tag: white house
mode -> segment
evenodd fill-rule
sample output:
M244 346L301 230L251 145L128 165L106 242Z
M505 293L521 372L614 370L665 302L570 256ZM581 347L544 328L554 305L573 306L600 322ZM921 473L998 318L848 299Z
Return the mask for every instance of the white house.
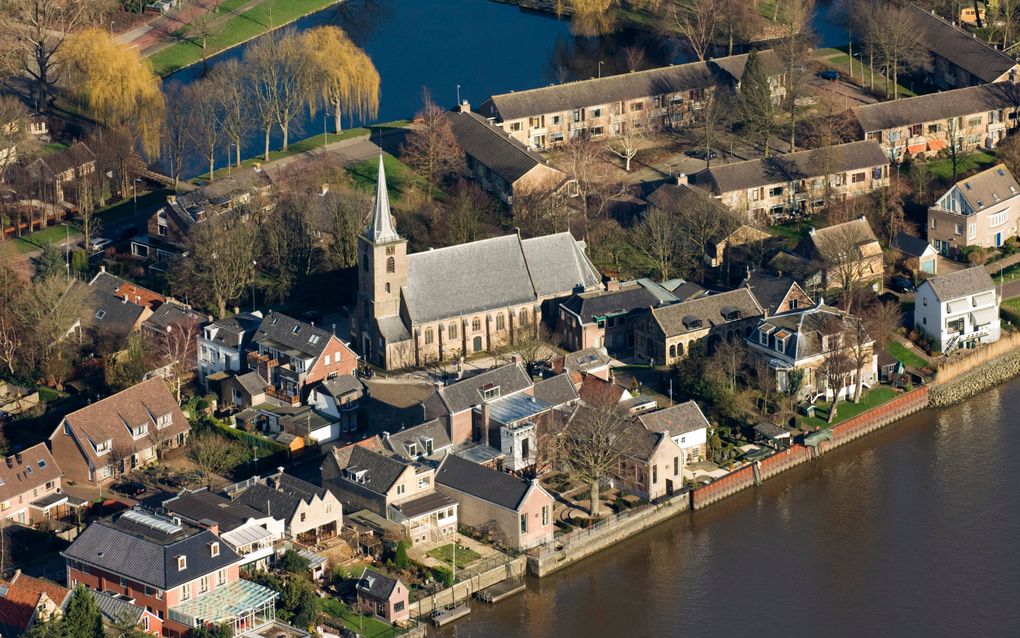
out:
M916 329L930 335L940 352L947 353L961 347L970 348L980 343L990 343L998 340L1000 335L1000 323L999 312L1000 296L991 277L983 267L979 266L928 279L918 287L915 300L914 320Z
M666 432L681 449L681 467L704 460L707 455L707 443L709 423L698 405L693 400L667 408L640 415L638 419L644 427L652 432Z
M259 310L249 313L240 313L228 318L220 319L204 327L198 338L198 368L199 378L204 387L208 390L208 376L222 371L239 372L247 367L244 357L244 349L262 320L263 316Z

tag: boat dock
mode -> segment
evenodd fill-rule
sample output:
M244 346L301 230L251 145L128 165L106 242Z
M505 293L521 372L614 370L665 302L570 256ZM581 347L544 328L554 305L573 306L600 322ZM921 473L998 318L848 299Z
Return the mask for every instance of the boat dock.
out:
M470 613L471 609L467 602L462 602L453 605L449 605L435 609L431 612L430 619L433 624L437 627L441 627Z
M475 595L478 599L488 603L494 604L521 592L527 588L522 579L512 578L500 582L476 592Z

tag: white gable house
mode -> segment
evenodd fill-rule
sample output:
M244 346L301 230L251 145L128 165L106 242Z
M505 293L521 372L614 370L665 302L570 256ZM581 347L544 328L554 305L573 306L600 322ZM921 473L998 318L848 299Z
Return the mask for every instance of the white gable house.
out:
M916 294L914 316L915 328L925 333L934 340L936 346L942 353L949 353L960 347L969 348L981 343L989 343L997 341L1000 335L999 304L1001 299L994 282L983 267L979 266L928 279L919 286Z

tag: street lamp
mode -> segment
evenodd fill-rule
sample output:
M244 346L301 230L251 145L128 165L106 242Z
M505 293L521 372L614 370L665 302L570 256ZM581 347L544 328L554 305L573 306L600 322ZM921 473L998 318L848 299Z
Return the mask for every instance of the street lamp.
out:
M257 264L257 260L253 260L252 263L253 267L252 290L252 312L254 312L256 308L255 303L255 285L256 273L255 268Z
M65 257L66 271L68 282L70 279L70 267L69 244L69 227L67 223L61 223L65 228L65 236L66 234L65 243ZM86 246L86 255L88 250L88 246Z
M601 70L603 63L605 62L600 60L598 63L598 78L601 78Z
M142 180L139 178L134 178L132 185L133 192L134 212L134 216L137 217L137 184Z
M325 151L328 141L327 128L328 118L332 115L328 108L324 110L323 129L323 148Z
M232 142L228 142L228 152L227 161L228 177L231 173L232 151L234 145Z

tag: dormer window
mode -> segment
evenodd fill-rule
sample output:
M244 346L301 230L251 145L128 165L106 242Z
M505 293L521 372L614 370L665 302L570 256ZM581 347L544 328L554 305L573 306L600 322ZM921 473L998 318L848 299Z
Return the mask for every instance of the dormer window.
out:
M112 440L108 439L95 444L95 447L97 454L103 454L107 453L111 450L112 444Z
M417 444L413 442L407 444L408 457L409 456L413 457L417 456L418 452Z
M433 446L433 439L430 437L423 437L422 440L425 452L423 452L427 455L431 455L434 451Z
M220 545L218 541L209 543L210 556L215 557L219 556L220 552Z
M172 416L170 413L166 413L157 417L156 422L157 428L162 428L167 426L171 424L172 420Z
M132 437L136 439L146 434L147 432L147 424L142 424L131 428Z
M500 397L500 386L486 386L481 389L482 398L486 401L492 400Z
M177 558L177 565L178 571L184 571L187 567L187 559L185 555L178 555Z

